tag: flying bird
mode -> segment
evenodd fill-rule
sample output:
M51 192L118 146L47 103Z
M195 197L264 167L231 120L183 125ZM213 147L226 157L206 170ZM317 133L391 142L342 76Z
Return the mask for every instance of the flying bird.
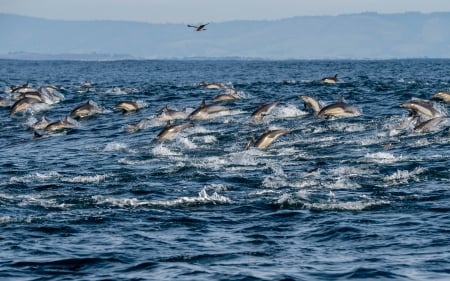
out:
M191 25L186 25L189 27L195 28L195 31L199 31L206 30L205 26L209 24L210 23L205 23L207 24L202 24L197 26Z

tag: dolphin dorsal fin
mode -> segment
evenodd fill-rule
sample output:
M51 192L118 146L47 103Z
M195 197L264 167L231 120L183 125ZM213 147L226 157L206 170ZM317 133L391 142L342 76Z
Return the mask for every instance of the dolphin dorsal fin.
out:
M337 79L338 74L335 74L334 77L334 79Z
M343 96L340 96L340 97L337 102L337 103L342 104L340 103L344 103L344 101Z
M206 107L206 103L204 99L203 99L201 104L200 107L202 108Z

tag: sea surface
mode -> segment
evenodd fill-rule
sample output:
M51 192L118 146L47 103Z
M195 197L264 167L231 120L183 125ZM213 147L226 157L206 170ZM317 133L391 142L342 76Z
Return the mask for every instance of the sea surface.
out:
M450 60L419 59L368 61L329 60L318 61L186 60L87 62L81 61L0 61L0 97L12 98L10 86L28 83L34 87L54 85L65 99L49 105L32 107L10 117L10 107L0 107L0 280L413 280L450 280L450 133L446 124L425 133L416 133L412 128L398 129L398 125L409 113L400 104L412 99L429 99L436 91L450 91ZM205 98L207 105L222 90L206 89L201 82L220 83L239 92L240 100L221 104L231 109L203 121L191 121L193 125L166 142L153 141L166 124L157 114L164 107L192 112ZM90 100L102 108L100 114L78 120L76 128L35 137L29 126L45 116L54 121L64 118L76 107ZM340 97L363 112L359 117L319 119L303 104L300 95L311 95L326 105L336 102ZM267 129L289 129L290 134L280 136L266 149L244 148L251 137L260 135ZM258 122L249 117L259 104L278 101L279 105ZM119 101L137 100L140 111L124 114L114 107ZM132 133L128 126L146 119L146 127ZM339 74L337 84L321 83L320 78ZM446 114L448 106L437 101L435 107ZM84 81L93 83L88 92L82 92ZM189 121L175 120L176 125Z

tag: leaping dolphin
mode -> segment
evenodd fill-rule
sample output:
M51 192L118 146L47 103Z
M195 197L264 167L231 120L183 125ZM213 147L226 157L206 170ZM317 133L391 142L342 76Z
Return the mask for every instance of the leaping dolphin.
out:
M71 111L70 116L71 118L78 119L87 117L91 116L95 114L102 113L102 111L96 103L90 100L88 102L75 108Z
M15 102L12 107L10 111L10 115L8 116L12 117L15 114L19 112L25 111L27 109L33 104L37 103L41 103L40 101L34 98L26 97Z
M414 132L417 133L424 133L429 132L435 130L438 126L446 121L448 117L444 116L439 116L441 117L436 117L425 121L418 124L414 127Z
M444 91L440 91L442 92L437 92L437 93L433 95L432 99L437 100L441 100L446 103L450 103L450 92Z
M211 114L227 111L229 111L229 108L224 106L214 105L215 104L206 105L205 100L203 100L200 106L190 114L189 113L188 119L193 120L205 120L211 118Z
M323 118L336 117L340 118L349 117L354 117L362 115L361 110L354 106L348 104L344 102L343 97L340 97L338 101L335 103L322 107L318 101L311 97L307 96L301 96L301 99L304 101L305 105L309 105L315 113L317 118Z
M213 102L226 102L240 100L241 98L236 90L232 88L226 88L223 93L220 94L215 97L214 96Z
M34 133L34 137L37 138L54 133L60 131L68 129L72 129L78 127L76 121L71 118L67 116L62 119L58 121L53 122L49 124L44 128L42 133L38 133L36 130Z
M257 139L256 140L252 137L245 147L246 150L250 148L251 147L255 147L259 149L264 149L268 147L272 142L276 140L279 136L290 133L290 131L288 130L282 129L270 130L266 129L264 133Z
M186 119L188 116L187 111L186 113L186 108L180 111L168 108L168 107L166 104L165 106L158 115L157 117L163 120L169 121L168 120L182 119Z
M434 108L434 103L430 101L421 100L415 99L408 101L400 105L400 107L404 108L412 115L420 117L422 119L428 119L443 116L444 114Z
M251 114L251 118L255 121L261 120L264 116L270 113L279 103L280 102L271 102L273 103L264 104L260 104L256 110Z
M115 106L116 109L122 109L122 112L125 113L135 112L139 110L139 106L137 102L133 101L124 101L117 103Z
M188 123L180 124L176 125L171 123L171 121L168 121L166 127L156 136L154 140L157 141L163 141L171 139L174 136L180 132L185 129L193 126L192 123Z

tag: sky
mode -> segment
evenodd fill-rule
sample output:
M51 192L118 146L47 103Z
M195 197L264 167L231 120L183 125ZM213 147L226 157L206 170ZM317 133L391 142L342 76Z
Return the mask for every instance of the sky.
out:
M222 22L234 20L274 20L297 16L334 15L368 12L388 13L417 12L427 13L434 12L450 11L450 0L0 0L0 12L52 19L77 20L122 20L155 23L189 23L194 24L206 22Z

